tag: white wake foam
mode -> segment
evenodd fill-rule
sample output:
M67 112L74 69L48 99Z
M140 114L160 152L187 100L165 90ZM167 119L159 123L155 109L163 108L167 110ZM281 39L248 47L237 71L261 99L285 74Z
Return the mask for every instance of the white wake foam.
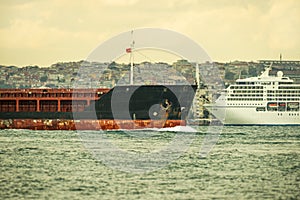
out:
M181 132L196 133L197 131L197 130L189 126L174 126L176 127L160 128L150 128L134 129L126 129L110 130L104 130L110 132L110 131L117 132L129 132L127 131L134 132L141 132L145 131L150 132Z
M189 126L177 126L173 127L167 128L162 128L157 131L162 131L177 132L183 132L196 133L197 131L197 130Z

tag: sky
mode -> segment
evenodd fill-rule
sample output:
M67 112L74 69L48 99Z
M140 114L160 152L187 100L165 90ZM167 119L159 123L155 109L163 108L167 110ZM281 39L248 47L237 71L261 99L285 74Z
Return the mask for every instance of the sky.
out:
M199 44L207 53L213 61L228 62L236 60L255 61L262 59L278 59L281 53L284 60L300 60L300 0L215 0L211 1L207 0L96 0L2 0L0 4L0 65L14 65L18 66L37 65L47 67L54 63L83 60L99 45L112 37L124 32L143 27L168 29L185 35Z

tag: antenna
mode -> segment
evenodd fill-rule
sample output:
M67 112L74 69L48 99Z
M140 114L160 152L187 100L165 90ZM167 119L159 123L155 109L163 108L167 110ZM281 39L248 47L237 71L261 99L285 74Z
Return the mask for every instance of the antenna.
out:
M282 61L282 54L280 52L280 64Z
M195 69L196 75L196 80L197 88L201 87L200 86L200 81L199 70L199 66L197 61L196 66L196 71Z

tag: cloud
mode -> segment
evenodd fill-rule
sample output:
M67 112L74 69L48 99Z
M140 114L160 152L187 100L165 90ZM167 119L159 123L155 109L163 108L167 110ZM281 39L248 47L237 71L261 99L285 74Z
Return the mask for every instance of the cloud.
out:
M214 59L226 61L233 59L258 59L271 57L278 54L282 51L299 58L294 51L299 53L300 41L300 1L286 0L246 1L238 0L228 1L218 0L214 1L194 0L169 0L163 1L125 0L88 0L83 2L79 1L61 0L28 1L24 0L18 1L13 0L1 2L0 7L1 16L0 21L0 51L10 55L10 59L14 58L16 50L24 52L12 61L22 62L22 56L32 57L32 63L38 64L37 57L45 57L39 49L47 49L48 56L53 58L54 63L57 59L70 58L75 59L84 57L100 43L121 32L141 27L150 27L165 28L180 32L190 37L203 46ZM0 56L0 65L6 59L4 55Z
M300 12L299 14L300 8L300 1L279 1L275 4L273 4L263 21L263 24L267 33L268 38L266 38L268 42L269 47L273 49L280 49L285 48L287 49L300 48Z
M64 44L66 40L72 41L77 40L83 41L87 41L92 38L97 38L99 34L94 34L90 32L82 30L80 31L72 31L64 30L53 27L45 27L41 20L31 21L33 20L18 19L11 22L11 27L4 29L0 29L0 39L2 48L26 48L30 49L32 48L36 49L41 48L47 48L55 45L59 46L60 44Z
M277 1L253 2L248 2L214 6L202 5L195 6L195 9L176 12L176 14L166 18L167 20L156 21L161 26L176 30L188 35L206 48L212 57L222 60L241 59L255 60L272 56L277 55L282 51L287 52L291 55L296 55L292 52L299 52L300 40L300 22L299 3L292 1Z
M130 6L134 5L140 1L138 0L102 0L102 3L106 5L113 6Z

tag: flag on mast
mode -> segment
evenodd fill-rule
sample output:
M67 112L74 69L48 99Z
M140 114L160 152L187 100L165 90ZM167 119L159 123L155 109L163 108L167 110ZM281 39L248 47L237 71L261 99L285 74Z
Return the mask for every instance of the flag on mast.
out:
M126 53L131 53L132 51L132 49L130 48L126 48Z

